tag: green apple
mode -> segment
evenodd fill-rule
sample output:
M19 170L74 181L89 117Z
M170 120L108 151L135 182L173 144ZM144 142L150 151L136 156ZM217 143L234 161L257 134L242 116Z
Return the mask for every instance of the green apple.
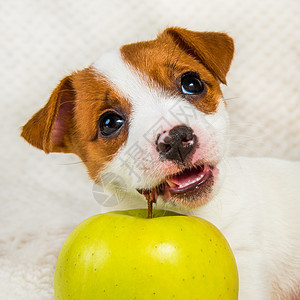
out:
M210 223L200 218L184 216L160 210L153 210L153 219L147 219L147 210L130 210L107 213L93 216L84 221L74 229L65 242L58 257L54 279L55 299L82 299L86 300L107 299L111 300L152 299L178 299L182 300L203 299L224 299L233 300L238 298L238 276L236 262L229 245L224 237L217 228Z

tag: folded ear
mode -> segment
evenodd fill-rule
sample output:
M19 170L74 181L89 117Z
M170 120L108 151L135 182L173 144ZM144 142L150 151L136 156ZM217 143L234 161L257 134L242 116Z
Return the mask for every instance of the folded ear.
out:
M176 27L172 27L167 29L161 34L162 38L166 34L172 37L175 43L183 50L200 61L221 83L226 84L226 75L230 67L234 52L234 46L233 39L225 33L211 32L196 32Z
M46 153L53 152L70 152L70 135L71 131L73 110L75 102L75 92L72 85L72 75L70 75L61 80L61 81L51 95L46 105L35 114L32 117L22 128L21 136L28 142L34 146L45 151Z

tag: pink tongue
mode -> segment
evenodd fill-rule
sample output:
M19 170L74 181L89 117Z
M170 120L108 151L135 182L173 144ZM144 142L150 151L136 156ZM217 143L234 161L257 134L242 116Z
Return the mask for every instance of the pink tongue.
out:
M184 170L183 173L177 175L171 176L173 177L168 178L168 182L169 181L178 186L184 186L200 180L201 180L206 173L210 170L209 166L201 166L201 167L190 169L192 170Z

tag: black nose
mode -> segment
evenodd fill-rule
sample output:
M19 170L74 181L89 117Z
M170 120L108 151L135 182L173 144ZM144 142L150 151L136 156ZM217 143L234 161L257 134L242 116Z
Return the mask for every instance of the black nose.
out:
M173 128L169 131L163 133L158 136L156 141L157 149L160 154L162 160L166 159L171 161L184 163L193 152L196 147L197 143L197 138L194 134L192 129L184 125L180 125Z

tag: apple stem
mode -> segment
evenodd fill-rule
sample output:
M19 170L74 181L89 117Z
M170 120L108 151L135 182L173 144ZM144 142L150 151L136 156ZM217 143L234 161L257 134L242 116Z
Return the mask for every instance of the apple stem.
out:
M153 202L152 201L150 198L150 197L147 199L148 203L148 219L151 219L152 217Z
M153 216L153 212L152 214L153 208L153 203L156 203L156 200L154 194L149 191L144 191L144 193L143 193L147 201L148 205L148 219L151 219Z

